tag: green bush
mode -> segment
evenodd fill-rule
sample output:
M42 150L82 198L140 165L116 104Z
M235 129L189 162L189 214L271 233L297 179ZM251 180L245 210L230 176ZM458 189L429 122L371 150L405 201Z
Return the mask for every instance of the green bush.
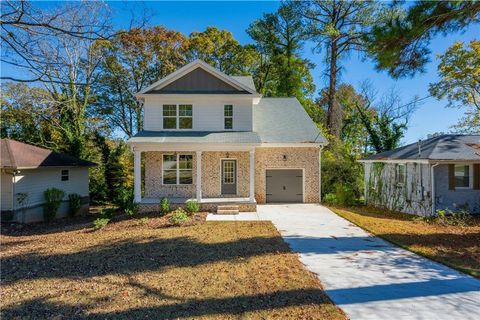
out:
M180 225L184 224L189 218L188 214L182 208L178 208L172 213L169 219L169 222L173 225L179 226Z
M163 216L164 215L170 212L171 210L170 206L170 202L169 202L168 198L165 197L161 199L160 204L160 212Z
M436 210L436 214L432 214L427 216L420 217L419 219L427 223L432 224L434 223L443 225L460 226L466 226L470 224L471 220L471 215L467 211L462 209L458 211L453 211L449 209L445 209L443 210Z
M329 193L324 196L323 201L324 203L330 205L334 205L338 203L336 195L332 193Z
M69 215L73 217L79 210L81 206L81 197L79 194L73 193L68 195L69 203Z
M199 211L200 210L200 206L197 200L187 200L186 203L186 209L188 213L193 214Z
M45 204L44 205L44 220L48 222L49 221L53 220L55 218L59 208L62 200L65 194L62 190L55 188L51 188L44 191Z
M131 208L131 204L134 202L134 197L133 190L125 188L120 188L116 190L116 191L114 199L114 203L121 209L124 210L128 208Z
M356 203L356 198L354 190L349 186L347 185L340 184L336 184L335 189L335 194L337 201L337 203L343 206L354 206Z
M139 207L137 203L131 202L124 210L124 211L127 215L131 217L132 216L136 215L138 212Z
M110 219L106 218L98 218L93 221L94 229L98 230L103 228L109 223Z
M109 220L113 218L116 211L116 209L114 208L103 208L99 213L103 219L104 218L109 219Z

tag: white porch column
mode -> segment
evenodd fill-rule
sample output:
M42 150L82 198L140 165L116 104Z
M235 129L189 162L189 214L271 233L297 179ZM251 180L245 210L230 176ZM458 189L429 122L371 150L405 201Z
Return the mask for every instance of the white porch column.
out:
M140 203L141 201L141 152L136 150L134 150L134 202L136 203Z
M197 200L200 204L202 197L202 177L201 172L202 172L201 168L202 164L202 151L196 151L196 194Z
M250 202L254 202L255 200L255 164L254 166L255 157L254 159L255 151L253 150L251 150L249 154L250 164L250 183L249 190L250 198Z

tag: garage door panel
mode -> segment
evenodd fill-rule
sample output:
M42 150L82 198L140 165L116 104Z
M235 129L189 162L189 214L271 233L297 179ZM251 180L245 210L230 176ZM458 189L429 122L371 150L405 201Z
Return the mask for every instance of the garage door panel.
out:
M293 203L303 202L303 171L300 169L296 169L276 170L270 169L272 170L266 170L266 201L272 203L288 202Z

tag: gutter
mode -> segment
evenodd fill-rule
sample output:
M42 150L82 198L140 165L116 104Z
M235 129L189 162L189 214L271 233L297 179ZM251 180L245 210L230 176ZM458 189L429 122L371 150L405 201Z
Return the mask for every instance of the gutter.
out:
M436 202L435 185L434 168L440 164L437 161L435 164L431 165L430 169L431 171L431 186L432 206L432 210L431 214L434 215L436 211L435 204L436 206Z

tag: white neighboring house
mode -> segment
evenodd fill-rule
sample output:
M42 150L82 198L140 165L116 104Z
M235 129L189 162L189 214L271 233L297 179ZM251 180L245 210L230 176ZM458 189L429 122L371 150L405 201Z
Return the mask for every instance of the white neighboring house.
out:
M56 218L66 216L69 210L68 199L69 194L76 193L82 197L81 213L89 210L89 168L96 165L91 162L78 159L69 155L54 152L50 150L8 139L1 139L1 166L1 207L2 221L29 222L43 221L44 190L51 188L56 188L64 191L65 195ZM18 201L23 197L24 201Z

